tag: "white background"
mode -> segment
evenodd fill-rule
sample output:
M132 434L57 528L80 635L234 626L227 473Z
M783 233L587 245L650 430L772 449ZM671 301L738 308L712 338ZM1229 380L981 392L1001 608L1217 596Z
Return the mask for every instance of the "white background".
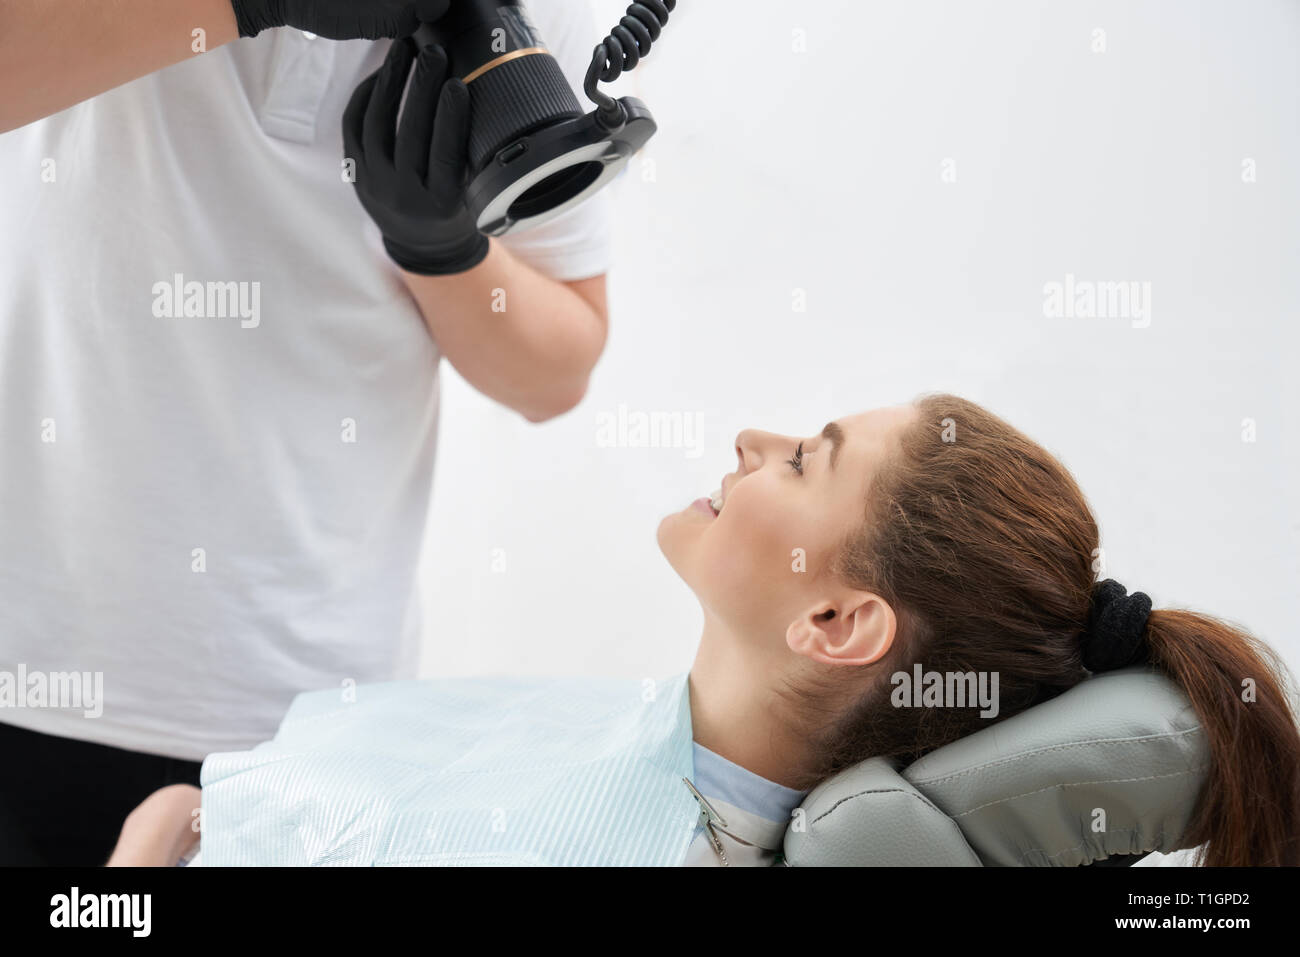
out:
M903 2L683 0L649 59L618 87L647 101L661 129L615 186L621 212L611 284L612 334L585 401L567 416L537 427L491 405L446 369L441 442L423 574L427 629L422 675L490 672L663 675L689 667L700 631L699 607L656 550L658 519L711 491L734 465L733 436L745 426L809 435L835 416L907 400L924 391L952 391L989 406L1056 453L1082 484L1101 525L1108 574L1166 606L1185 606L1235 620L1273 643L1300 672L1295 618L1300 510L1296 504L1300 226L1300 6L1293 2ZM1138 330L1129 319L1045 319L1043 285L1066 277L1151 283L1151 326ZM598 447L597 416L627 409L703 416L703 455L684 449ZM597 0L602 35L627 4ZM792 310L793 289L806 290L807 312ZM1256 420L1257 441L1242 442L1245 418ZM1244 159L1254 160L1258 182L1242 182ZM940 180L944 160L955 161L956 183ZM1105 53L1093 53L1094 29L1105 30ZM796 30L806 31L806 53L792 50Z

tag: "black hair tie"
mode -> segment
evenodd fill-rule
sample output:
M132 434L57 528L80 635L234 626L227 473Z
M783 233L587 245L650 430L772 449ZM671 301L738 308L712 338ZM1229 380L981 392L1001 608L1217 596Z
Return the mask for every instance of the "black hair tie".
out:
M1082 639L1083 666L1093 673L1113 670L1147 660L1148 648L1145 640L1146 628L1153 603L1146 593L1138 592L1128 595L1124 586L1111 578L1093 585L1088 622Z

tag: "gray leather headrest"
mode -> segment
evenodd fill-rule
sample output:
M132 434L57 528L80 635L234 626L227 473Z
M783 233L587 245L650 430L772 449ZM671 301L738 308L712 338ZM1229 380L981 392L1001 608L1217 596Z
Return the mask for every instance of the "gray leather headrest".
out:
M807 795L784 840L785 861L792 866L857 865L1079 866L1113 856L1178 850L1210 762L1205 737L1188 699L1170 679L1146 667L1139 666L1094 676L1055 698L934 751L900 771L885 759L870 759L820 784Z

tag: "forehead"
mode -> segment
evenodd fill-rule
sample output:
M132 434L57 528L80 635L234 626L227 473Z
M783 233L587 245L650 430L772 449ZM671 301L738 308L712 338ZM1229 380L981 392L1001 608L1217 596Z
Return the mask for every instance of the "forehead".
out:
M915 419L916 411L912 405L881 408L847 416L836 420L846 434L845 451L857 458L861 456L875 460L888 453L895 447L903 431Z
M860 477L869 481L877 468L893 454L903 432L915 418L916 410L910 405L876 409L836 419L844 434L844 440L838 456L840 467L857 473Z

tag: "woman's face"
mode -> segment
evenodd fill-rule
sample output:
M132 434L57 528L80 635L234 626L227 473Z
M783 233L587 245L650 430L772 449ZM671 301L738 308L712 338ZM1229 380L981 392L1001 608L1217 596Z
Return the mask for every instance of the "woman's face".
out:
M660 522L658 544L671 565L698 597L706 613L738 634L784 643L792 624L820 608L843 615L852 611L849 589L833 580L829 567L847 534L859 528L865 517L867 491L879 466L889 458L916 412L910 405L872 411L832 421L818 434L793 437L746 429L736 437L737 469L723 477L718 495L700 499Z

